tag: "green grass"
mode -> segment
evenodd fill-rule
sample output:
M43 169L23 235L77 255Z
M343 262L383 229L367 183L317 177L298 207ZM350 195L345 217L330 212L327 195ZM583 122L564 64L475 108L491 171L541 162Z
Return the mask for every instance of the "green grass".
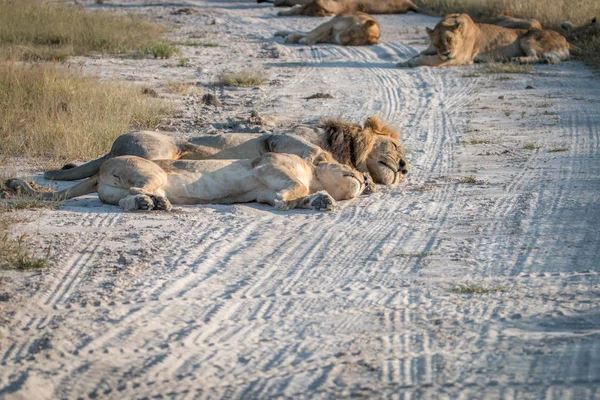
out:
M505 116L510 117L512 115L513 111L511 110L505 110L503 111Z
M73 7L57 4L49 4L41 0L0 0L0 59L37 60L50 60L61 61L71 56L84 55L95 53L126 54L170 54L165 49L171 46L165 43L162 37L166 31L166 27L134 15L123 16L107 12L90 12L81 7ZM157 52L162 46L163 50Z
M523 149L528 150L537 150L541 148L542 147L538 145L534 142L528 142L523 145Z
M472 176L467 176L461 177L460 182L460 183L465 184L474 184L478 182L478 181L475 176L470 175Z
M488 287L471 284L466 284L464 285L460 285L456 287L451 289L452 292L459 294L471 294L480 295L505 292L507 290L505 287L497 286Z
M569 150L569 148L563 147L558 147L549 149L548 148L548 152L551 153L565 152Z
M221 77L221 83L226 86L233 87L253 87L262 85L268 82L268 76L264 73L259 71L255 71L243 70L245 71L226 73Z
M168 43L158 43L150 48L150 52L155 58L160 59L167 59L179 53L179 50L174 46Z

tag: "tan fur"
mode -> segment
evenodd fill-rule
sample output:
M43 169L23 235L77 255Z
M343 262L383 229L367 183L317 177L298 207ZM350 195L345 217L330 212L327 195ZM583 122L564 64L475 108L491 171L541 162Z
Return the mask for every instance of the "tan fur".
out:
M97 175L71 188L58 192L37 192L25 181L13 180L8 183L12 189L22 188L29 194L47 200L68 199L95 192L103 202L119 206L127 211L171 210L171 204L231 204L257 201L270 204L280 210L295 208L308 208L318 210L334 210L336 200L347 200L355 198L365 189L367 180L364 174L344 165L323 163L318 165L309 164L296 155L268 153L254 159L236 160L204 160L200 161L186 160L159 160L154 162L135 156L124 156L112 158L103 163Z
M141 131L127 133L116 139L109 154L78 167L65 170L47 171L43 176L48 179L63 180L73 180L87 178L97 173L100 167L106 160L116 156L133 155L151 160L164 159L246 159L258 157L267 152L294 154L313 164L341 162L370 175L376 183L387 184L395 184L402 180L408 172L408 166L403 148L398 133L374 116L367 120L364 127L339 120L325 120L316 128L302 125L294 128L290 134L282 135L260 134L231 134L203 136L184 141L178 141L169 136L157 132ZM331 151L332 155L323 149Z
M320 17L358 11L370 14L402 14L411 11L418 12L418 7L410 0L313 0L308 3L303 5L297 5L288 10L280 11L277 15L286 16L302 15Z
M571 23L567 21L561 23L561 27L565 31L567 39L584 39L591 36L600 36L600 23L599 25L595 16L590 22L579 26L576 26Z
M541 30L543 29L541 24L538 20L532 19L526 19L516 18L511 10L506 9L503 14L493 17L478 19L476 19L477 23L482 23L494 25L512 29L523 29L527 30L534 29Z
M547 30L530 30L510 29L488 24L477 24L466 14L450 14L442 19L433 30L427 28L432 45L419 55L405 62L399 63L398 67L431 66L453 66L470 64L474 62L491 62L512 61L522 63L551 63L555 64L570 58L569 43L558 33Z
M377 44L380 34L380 27L378 21L373 17L367 14L360 12L349 13L341 14L324 23L308 33L304 33L284 31L275 32L275 36L285 37L285 43L296 43L308 45L313 45L319 43L331 43L350 46L369 45Z

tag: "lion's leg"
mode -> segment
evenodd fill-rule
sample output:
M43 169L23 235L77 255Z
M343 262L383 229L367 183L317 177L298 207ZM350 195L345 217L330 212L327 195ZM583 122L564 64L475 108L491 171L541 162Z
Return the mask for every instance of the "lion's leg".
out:
M327 23L316 28L299 41L300 44L309 45L314 45L320 42L330 42L331 39L327 40L332 36L332 25Z
M281 16L293 16L300 15L303 8L303 6L299 5L297 5L292 7L288 10L281 11L276 15Z
M129 195L123 198L119 201L119 205L123 210L128 211L151 211L154 207L154 202L151 197L141 194L135 195Z
M271 190L267 190L259 194L257 201L262 203L266 203L272 205L278 210L288 210L297 208L314 209L312 210L327 211L334 210L336 206L335 200L325 191L303 196L297 196L289 191L285 190L277 192Z

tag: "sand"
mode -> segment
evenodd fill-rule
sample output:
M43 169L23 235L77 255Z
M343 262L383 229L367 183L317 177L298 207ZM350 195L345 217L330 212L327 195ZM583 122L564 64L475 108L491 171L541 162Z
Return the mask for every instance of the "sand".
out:
M49 210L33 222L17 226L15 233L28 232L32 247L43 255L49 248L52 267L40 272L3 271L0 289L0 397L13 399L140 398L523 398L600 399L600 80L580 62L535 66L530 74L488 74L483 67L398 69L393 66L425 48L425 26L432 27L438 19L418 14L378 16L383 31L382 44L370 47L284 45L271 34L283 28L310 30L326 19L275 16L275 8L247 1L200 0L165 3L140 1L106 0L104 5L80 2L91 8L141 13L180 27L171 33L174 39L218 43L220 47L182 46L187 65L178 68L179 59L159 60L92 57L75 59L86 73L150 86L164 96L167 81L186 81L219 95L223 108L203 106L200 94L170 95L180 109L176 119L163 125L174 135L187 136L204 133L278 131L295 123L340 116L359 123L375 113L401 130L412 168L407 182L342 204L339 211L328 213L304 211L278 212L266 205L198 206L177 207L174 213L125 213L115 207L102 205L94 195L65 202L58 210ZM260 88L232 89L210 86L222 73L246 68L267 71L271 83ZM330 93L334 99L304 100L317 92ZM262 125L249 118L253 110L267 119ZM183 6L193 9L190 15L170 14Z

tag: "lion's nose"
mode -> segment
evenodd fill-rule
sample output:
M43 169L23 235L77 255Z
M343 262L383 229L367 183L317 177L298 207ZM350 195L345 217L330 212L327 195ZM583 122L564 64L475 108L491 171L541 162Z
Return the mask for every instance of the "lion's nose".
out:
M400 160L399 163L399 171L404 175L406 175L408 173L407 164L405 160Z

